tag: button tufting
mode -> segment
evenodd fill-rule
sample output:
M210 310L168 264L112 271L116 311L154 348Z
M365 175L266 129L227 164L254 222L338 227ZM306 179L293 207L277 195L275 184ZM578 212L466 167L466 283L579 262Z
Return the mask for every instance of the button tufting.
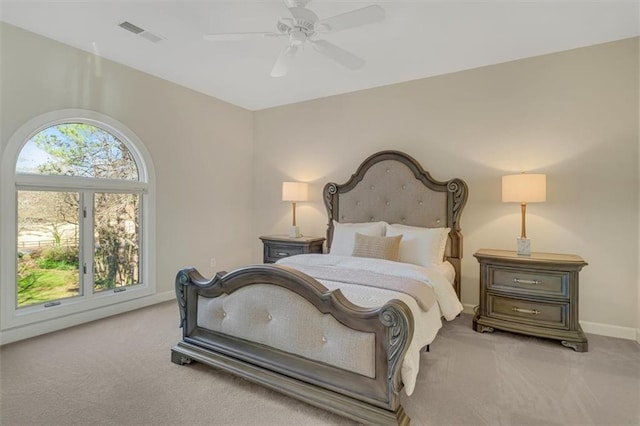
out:
M385 204L388 206L390 206L390 202L388 201L387 200Z
M372 215L370 218L370 221L374 221L374 217Z
M402 189L405 190L406 189L406 185L402 185Z
M402 223L406 223L406 219L404 218L402 218L401 221Z
M360 205L360 203L361 202L357 201L355 203L356 206Z
M370 187L371 190L374 190L375 188L374 184L373 186L372 184Z
M441 221L440 219L437 219L436 222L437 223L439 224Z
M267 314L269 315L267 316L269 321L273 319L272 315L271 314Z
M419 201L419 205L423 205L423 201Z
M323 343L324 342L327 342L327 338L323 335L321 339Z
M390 169L388 167L386 170L387 173L390 173Z
M222 316L225 317L227 316L227 313L223 311Z

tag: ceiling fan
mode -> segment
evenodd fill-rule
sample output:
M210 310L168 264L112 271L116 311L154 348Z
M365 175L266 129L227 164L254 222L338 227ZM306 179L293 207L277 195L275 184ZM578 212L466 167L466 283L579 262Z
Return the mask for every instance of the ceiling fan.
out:
M306 4L311 0L285 0L286 5L292 17L281 18L277 24L277 32L253 32L209 34L204 36L205 40L214 42L225 41L251 40L272 37L288 37L288 43L280 52L270 73L271 77L280 77L286 75L292 61L299 49L307 43L311 44L316 51L341 65L353 70L361 68L366 63L363 59L325 40L319 40L315 38L317 34L324 34L365 25L383 20L385 16L384 9L377 5L373 5L357 9L320 20L314 12L306 8Z

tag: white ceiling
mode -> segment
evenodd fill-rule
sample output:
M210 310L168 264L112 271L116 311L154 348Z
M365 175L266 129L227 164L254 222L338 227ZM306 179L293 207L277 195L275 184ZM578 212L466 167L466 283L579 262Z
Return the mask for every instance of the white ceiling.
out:
M321 37L367 60L363 69L351 71L307 48L297 56L288 75L280 78L269 77L271 68L286 39L273 37L255 41L207 42L202 37L206 33L257 31L275 31L278 18L290 16L283 1L236 1L140 0L136 1L42 0L0 0L0 19L9 23L251 110L255 110L458 71L533 56L616 40L640 35L640 1L576 1L394 1L313 1L306 5L322 19L372 4L380 4L386 11L385 21L366 26L328 34ZM124 19L165 39L155 44L117 27Z

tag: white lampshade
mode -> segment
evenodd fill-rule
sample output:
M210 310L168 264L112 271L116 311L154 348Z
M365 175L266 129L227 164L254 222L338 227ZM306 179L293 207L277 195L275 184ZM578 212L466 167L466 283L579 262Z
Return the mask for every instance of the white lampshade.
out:
M523 203L542 202L546 201L546 174L530 174L523 173L514 175L507 175L502 177L502 202L516 202Z
M300 182L282 182L282 201L300 202L304 201L308 201L308 184Z

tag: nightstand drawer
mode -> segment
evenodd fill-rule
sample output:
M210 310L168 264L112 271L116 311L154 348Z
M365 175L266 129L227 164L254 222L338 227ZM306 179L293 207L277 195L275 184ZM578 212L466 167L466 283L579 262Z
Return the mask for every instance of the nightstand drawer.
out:
M530 300L511 298L492 294L487 294L487 316L499 319L537 326L557 328L560 329L569 329L568 313L569 303L532 301Z
M274 244L267 244L267 256L268 258L277 260L283 258L299 254L303 254L305 251L303 246L284 245Z
M283 258L295 255L311 253L323 253L323 244L326 238L320 237L313 237L307 236L298 238L294 238L283 235L274 235L270 236L261 236L260 239L263 243L263 263L274 263Z
M486 287L490 291L498 291L526 296L537 296L559 298L569 298L568 273L560 272L556 273L552 272L521 269L512 269L500 267L488 267L489 279Z

